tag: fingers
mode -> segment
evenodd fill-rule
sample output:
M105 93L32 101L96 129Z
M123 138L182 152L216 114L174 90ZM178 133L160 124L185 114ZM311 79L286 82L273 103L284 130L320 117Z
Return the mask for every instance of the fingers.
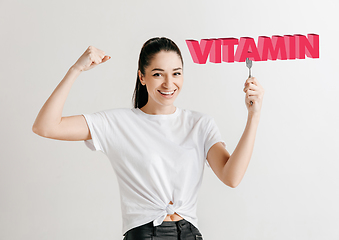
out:
M243 90L245 93L248 89L258 91L264 93L264 89L255 77L250 77L252 78L249 78L245 81L244 86L245 86Z
M264 93L265 92L263 88L255 77L250 77L252 78L248 78L245 82L245 86L243 90L246 94L245 99L246 104L249 106L251 101L253 102L253 104L261 103Z
M258 91L251 90L247 90L246 92L246 96L250 96L259 95Z
M254 105L257 104L257 98L253 96L248 96L250 97L246 97L245 102L249 107L251 104L251 107L254 103ZM252 105L251 103L252 101Z
M246 84L252 83L256 85L259 85L259 83L255 77L250 77L252 78L248 78L245 82L244 84L246 87Z
M246 94L245 98L246 102L248 102L249 104L250 101L255 102L257 102L260 97L260 94L258 92L252 91L250 93L250 89Z
M89 56L93 64L99 64L106 61L110 59L110 56L106 56L104 51L100 50L101 49L96 48L93 46L89 46L88 49Z
M112 57L105 55L105 52L101 50L96 48L93 46L89 46L86 50L77 61L74 65L75 67L81 71L86 71L93 68L94 67L103 62L109 61L108 60Z
M251 83L257 86L261 89L263 90L263 88L259 82L255 77L250 77L252 78L249 78L246 80L244 85L245 85L246 88L246 84L247 85Z
M245 93L249 90L254 90L255 91L259 90L259 87L253 83L250 82L250 83L245 84L245 86L243 90Z
M258 93L255 93L251 95L250 94L246 94L245 101L247 104L251 104L250 103L252 100L253 104L255 103L259 103L259 104L261 103L263 98L262 94Z

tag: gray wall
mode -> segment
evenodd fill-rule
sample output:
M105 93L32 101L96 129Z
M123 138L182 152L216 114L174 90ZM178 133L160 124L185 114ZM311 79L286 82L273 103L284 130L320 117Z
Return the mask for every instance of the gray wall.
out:
M215 118L230 153L234 150L243 132L247 118L243 87L248 71L244 63L230 63L197 65L193 62L185 42L186 39L234 37L251 37L279 35L317 33L320 37L320 59L253 62L252 73L265 89L261 118L251 161L244 179L236 189L229 188L220 181L210 168L205 168L203 185L199 193L198 217L200 229L205 239L260 240L300 240L339 239L339 214L338 139L338 57L337 1L288 0L283 2L262 1L158 1L96 1L72 0L48 1L0 0L1 55L0 70L1 145L0 158L0 240L27 240L122 239L119 190L114 172L106 156L99 152L91 152L83 142L68 142L43 138L33 133L31 129L39 110L71 66L91 44L104 51L113 59L89 71L82 73L73 85L64 107L63 116L75 115L120 107L132 107L131 99L136 79L138 54L144 41L155 36L166 36L174 40L182 50L184 61L184 86L176 102L176 106L210 114Z

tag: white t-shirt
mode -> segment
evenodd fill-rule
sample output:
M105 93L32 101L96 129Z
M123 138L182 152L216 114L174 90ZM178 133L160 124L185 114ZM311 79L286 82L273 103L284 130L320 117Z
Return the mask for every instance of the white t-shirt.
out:
M153 115L145 113L138 108L124 108L112 109L89 114L83 114L87 122L92 138L85 141L86 146L95 151L101 150L109 159L116 174L120 191L121 208L123 224L122 229L123 234L133 228L152 221L154 226L160 225L167 215L175 212L198 228L198 219L196 215L197 201L197 194L202 182L204 166L205 162L210 168L206 158L208 151L215 143L222 142L226 146L216 125L213 118L206 114L201 113L176 107L176 111L172 114L160 115ZM168 203L172 201L173 205Z

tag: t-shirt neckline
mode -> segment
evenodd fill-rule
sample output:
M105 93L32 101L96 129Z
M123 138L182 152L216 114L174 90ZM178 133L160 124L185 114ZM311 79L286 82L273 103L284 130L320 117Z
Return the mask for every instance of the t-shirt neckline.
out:
M168 114L149 114L144 112L139 108L133 108L134 111L139 115L141 115L149 119L167 119L172 118L176 116L180 113L181 109L177 107L176 108L176 109L174 113Z

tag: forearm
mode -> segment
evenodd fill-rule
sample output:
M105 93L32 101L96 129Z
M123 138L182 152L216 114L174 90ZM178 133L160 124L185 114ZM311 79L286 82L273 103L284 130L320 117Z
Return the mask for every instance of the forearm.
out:
M51 95L47 100L41 109L33 125L32 130L36 133L38 132L43 135L45 134L54 127L58 125L61 121L63 108L68 95L73 84L81 72L81 71L76 68L73 65L68 71L65 76L55 89Z
M245 173L252 155L253 150L254 146L255 138L258 125L259 124L260 114L255 115L248 115L247 123L245 129L241 138L236 148L228 160L223 169L223 176L225 176L225 182L229 183L230 186L235 187L240 183Z

